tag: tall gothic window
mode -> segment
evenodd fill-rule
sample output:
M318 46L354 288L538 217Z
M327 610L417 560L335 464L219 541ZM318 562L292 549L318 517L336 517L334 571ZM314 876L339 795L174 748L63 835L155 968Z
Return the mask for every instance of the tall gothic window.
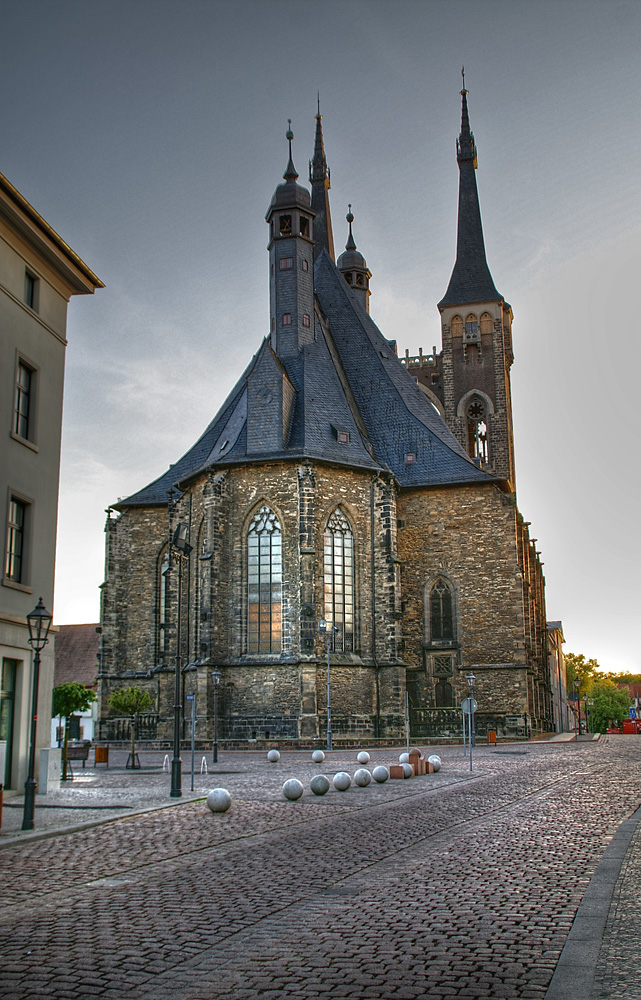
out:
M334 636L334 650L349 652L354 651L354 557L353 534L351 527L344 513L339 508L330 516L324 535L324 593L325 617L329 625L336 625L339 630Z
M170 566L169 553L167 552L163 557L159 567L158 591L159 599L159 649L162 656L164 656L169 647L168 623L169 605L169 592Z
M253 518L248 528L247 541L247 651L251 653L269 653L280 652L282 635L282 535L278 517L264 504Z
M468 426L468 453L474 458L480 459L482 465L487 464L488 460L487 421L486 404L480 396L474 395L468 403L466 410Z
M454 639L454 628L453 597L451 588L445 580L439 579L432 587L430 593L430 639L434 642Z

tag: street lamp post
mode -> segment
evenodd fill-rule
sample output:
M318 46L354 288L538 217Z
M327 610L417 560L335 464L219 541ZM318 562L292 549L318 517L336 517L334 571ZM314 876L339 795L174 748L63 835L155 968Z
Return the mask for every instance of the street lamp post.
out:
M328 628L328 623L324 618L318 621L318 631L326 635L327 649L327 723L326 746L327 751L332 750L331 712L331 695L330 672L330 651L332 636L340 630L335 624Z
M469 742L470 764L470 772L473 768L473 747L475 747L475 733L474 710L474 698L473 700L475 681L475 676L471 672L467 677L467 681L469 689L469 703L470 707L469 722Z
M211 678L213 683L214 699L214 727L213 750L213 762L215 765L218 761L218 690L221 678L221 673L217 667L211 672Z
M182 762L180 756L180 733L182 704L181 703L181 611L182 579L182 560L189 557L192 547L187 540L188 526L179 523L176 528L171 541L171 547L178 564L177 616L176 633L175 693L174 710L173 756L171 764L171 784L170 797L181 797Z
M574 690L576 697L576 701L578 720L578 736L582 736L581 719L580 690L580 681L577 675L574 679Z
M40 596L37 606L27 617L29 632L29 642L34 652L31 715L30 742L28 764L28 776L25 783L25 793L22 829L31 831L34 827L34 816L36 783L34 774L35 768L35 755L39 681L40 659L40 653L48 641L48 634L52 619L52 615L47 611Z

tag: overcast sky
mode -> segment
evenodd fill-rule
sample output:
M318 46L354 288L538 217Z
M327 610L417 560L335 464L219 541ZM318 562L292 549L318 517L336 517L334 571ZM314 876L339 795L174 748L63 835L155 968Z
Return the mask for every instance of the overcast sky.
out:
M385 336L398 340L399 352L440 349L438 302L446 290L455 257L458 170L454 153L460 118L461 64L465 64L471 122L479 153L478 181L488 260L496 286L513 306L515 363L512 369L518 500L545 563L548 620L563 620L567 650L597 658L603 668L641 670L639 619L638 295L641 266L640 3L636 0L198 0L41 0L0 2L0 169L105 283L106 289L71 301L69 313L55 612L57 624L97 621L103 569L105 507L155 479L197 439L265 336L269 327L266 207L286 165L286 119L292 118L295 162L303 181L312 152L317 90L321 101L337 253L345 243L347 203L352 202L355 238L372 272L371 314Z

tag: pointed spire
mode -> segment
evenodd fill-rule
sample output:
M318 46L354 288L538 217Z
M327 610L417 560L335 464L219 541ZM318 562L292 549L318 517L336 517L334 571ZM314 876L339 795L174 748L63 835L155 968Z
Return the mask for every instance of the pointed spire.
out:
M470 127L466 88L463 68L462 73L463 79L461 121L461 130L457 143L457 158L460 174L457 243L457 257L446 294L439 304L441 308L449 305L501 300L502 298L495 286L487 264L475 172L477 165L477 152L473 134Z
M322 116L320 112L320 98L318 93L317 98L317 106L314 154L313 158L309 163L309 177L312 187L312 206L316 214L314 230L315 245L314 254L315 260L323 248L334 262L335 258L332 227L328 192L330 188L330 173L325 155L322 128Z
M286 133L286 137L288 141L289 149L289 158L285 173L283 175L284 179L288 181L296 181L299 175L293 163L292 154L292 141L294 137L294 134L291 128L291 119L288 119L288 129Z
M346 215L346 219L349 225L349 233L347 242L345 248L347 250L356 250L356 245L353 237L352 230L352 222L354 221L354 217L351 211L351 202L348 206L348 214Z

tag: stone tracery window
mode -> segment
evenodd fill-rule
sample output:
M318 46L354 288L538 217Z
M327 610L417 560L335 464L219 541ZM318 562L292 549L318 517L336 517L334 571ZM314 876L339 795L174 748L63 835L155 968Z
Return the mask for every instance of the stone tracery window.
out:
M431 588L429 596L429 603L430 641L435 642L455 639L454 614L454 606L452 589L446 580L439 578Z
M339 631L334 634L334 650L352 653L354 649L354 553L353 534L349 521L341 509L337 508L329 518L324 535L324 595L325 617L329 626L334 625L338 626Z
M480 459L482 465L487 464L489 459L487 433L487 409L484 401L479 395L473 395L467 405L466 410L468 433L468 453L474 458Z
M169 553L166 551L159 566L158 591L158 597L159 651L163 658L169 646L168 626L170 566Z
M277 516L268 506L262 505L252 520L247 531L247 651L251 653L272 653L281 651L282 639L282 532Z

